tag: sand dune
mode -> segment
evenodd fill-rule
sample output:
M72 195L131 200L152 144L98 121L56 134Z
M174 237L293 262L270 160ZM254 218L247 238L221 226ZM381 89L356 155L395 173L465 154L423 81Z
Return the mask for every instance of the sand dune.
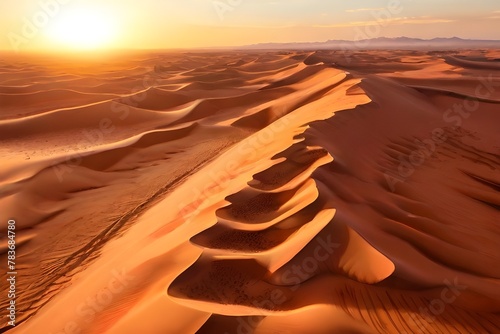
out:
M57 90L41 91L33 93L19 94L1 94L0 99L2 102L2 117L8 117L11 113L12 117L27 116L34 112L38 113L52 110L56 108L64 108L78 106L84 104L90 104L96 102L108 100L113 98L116 96L105 94L88 94L70 90L62 90ZM48 100L53 102L51 104L47 104ZM24 108L18 108L21 104Z
M422 51L228 52L136 53L101 61L39 58L5 58L0 67L0 151L5 161L0 170L0 217L5 221L14 217L17 222L18 296L16 328L8 327L4 317L1 330L15 333L332 333L497 333L500 326L500 258L499 131L500 75L495 51L424 52ZM6 260L7 240L0 242L1 260Z

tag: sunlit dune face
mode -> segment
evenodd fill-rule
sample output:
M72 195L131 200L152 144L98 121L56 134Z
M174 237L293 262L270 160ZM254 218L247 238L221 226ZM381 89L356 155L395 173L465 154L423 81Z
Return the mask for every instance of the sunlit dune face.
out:
M48 37L52 40L68 48L79 49L92 49L108 47L116 37L117 33L117 25L115 19L112 14L109 14L102 10L86 9L71 9L73 10L62 11L54 20L48 30Z

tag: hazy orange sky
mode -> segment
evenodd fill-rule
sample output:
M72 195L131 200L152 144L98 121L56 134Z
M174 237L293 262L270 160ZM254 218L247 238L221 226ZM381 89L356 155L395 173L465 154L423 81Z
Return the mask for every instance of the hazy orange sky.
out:
M366 38L403 36L425 38L458 36L463 38L486 39L500 39L500 2L496 0L355 0L349 1L303 0L106 0L24 0L22 1L0 1L0 27L3 33L0 42L0 49L15 49L19 50L73 48L180 48L242 45L265 42L291 42L324 41L330 39L341 39L356 40Z

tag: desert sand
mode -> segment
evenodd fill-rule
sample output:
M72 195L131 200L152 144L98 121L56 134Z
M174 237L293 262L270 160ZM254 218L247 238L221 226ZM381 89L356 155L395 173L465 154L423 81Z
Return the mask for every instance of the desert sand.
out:
M0 57L0 221L16 219L17 257L17 326L12 329L2 315L2 330L11 333L84 333L88 334L241 333L499 333L500 323L500 52L493 50L427 52L411 51L254 51L145 52L90 59L5 54ZM1 263L7 262L7 239L1 239ZM0 308L5 311L8 301L2 297Z

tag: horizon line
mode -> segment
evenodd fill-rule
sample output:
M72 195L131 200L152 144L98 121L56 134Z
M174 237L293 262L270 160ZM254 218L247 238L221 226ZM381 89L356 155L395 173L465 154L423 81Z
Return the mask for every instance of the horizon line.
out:
M218 50L222 49L227 50L237 50L249 47L263 45L279 45L302 44L318 44L332 42L340 42L353 43L367 41L373 41L383 39L394 40L406 38L406 39L424 41L430 41L442 39L446 39L450 40L457 39L464 41L481 42L500 42L500 39L488 39L466 38L456 36L448 37L442 37L424 38L403 36L393 37L381 36L379 37L354 40L338 39L329 39L321 41L302 41L280 42L261 42L250 44L231 46L203 46L181 47L162 47L158 48L154 47L135 48L131 47L118 47L94 49L66 49L55 51L53 51L48 48L28 48L21 51L17 51L11 48L5 49L0 48L0 52L7 52L19 54L26 53L36 53L51 54L58 53L65 54L78 53L91 54L125 51L167 51L202 50Z

